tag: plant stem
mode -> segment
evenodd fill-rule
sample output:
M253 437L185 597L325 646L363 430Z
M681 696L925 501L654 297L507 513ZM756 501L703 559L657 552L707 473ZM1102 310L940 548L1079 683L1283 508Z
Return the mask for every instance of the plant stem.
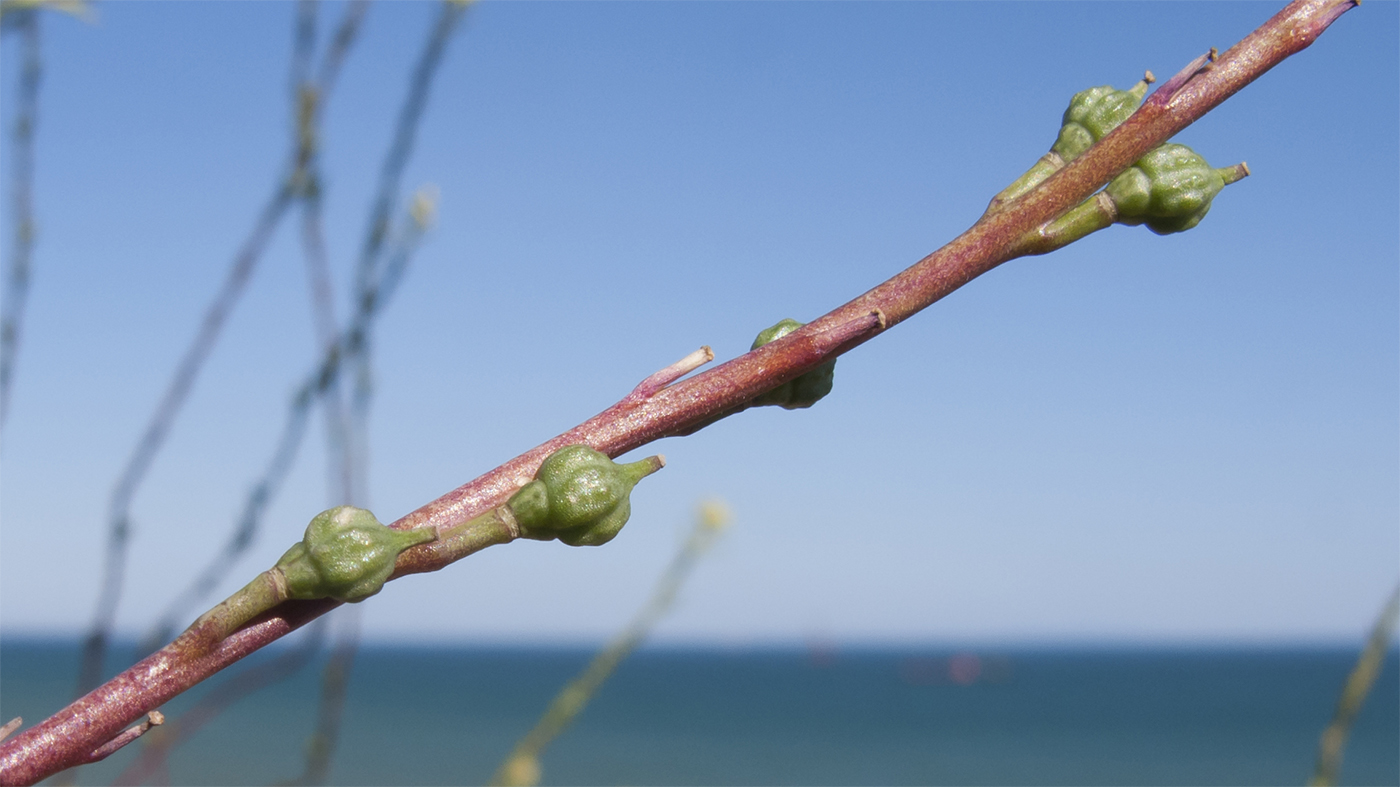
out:
M7 21L21 38L23 50L22 67L18 85L17 116L12 133L11 164L11 200L14 213L13 246L8 262L3 298L3 312L0 316L0 430L8 412L28 290L36 231L33 200L34 160L34 135L38 114L38 97L43 71L40 49L39 9L23 9Z
M1120 172L1274 66L1310 45L1333 21L1356 4L1351 0L1296 0L1209 65L1176 81L1170 94L1153 93L1140 110L1077 159L1005 209L978 221L971 229L892 279L786 336L720 366L642 397L629 397L586 422L416 510L391 525L399 529L434 527L441 534L499 505L529 479L548 454L566 445L581 443L614 457L663 437L682 434L739 408L760 394L842 354L914 314L1014 256L1023 236L1082 202ZM115 737L123 727L198 682L337 606L337 601L286 602L205 650L190 648L183 636L40 724L0 745L0 784L29 784L80 762L83 756ZM437 570L466 554L444 553L427 544L403 551L398 560L395 575ZM481 537L464 546L468 553L496 540Z
M1400 586L1396 586L1373 626L1367 641L1345 683L1331 722L1320 737L1318 754L1314 773L1309 782L1310 787L1325 787L1337 784L1345 744L1354 721L1381 670L1397 624L1400 620Z

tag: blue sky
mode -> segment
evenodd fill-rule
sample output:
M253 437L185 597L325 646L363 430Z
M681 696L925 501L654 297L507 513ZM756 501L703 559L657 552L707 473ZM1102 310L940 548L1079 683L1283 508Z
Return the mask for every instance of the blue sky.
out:
M614 543L592 550L529 542L491 549L438 574L404 579L364 605L367 637L465 642L599 640L623 624L682 539L698 500L720 496L735 512L734 528L700 567L658 636L672 642L1357 642L1400 575L1400 190L1397 4L1375 1L1347 14L1323 38L1177 137L1219 167L1248 160L1254 176L1226 191L1198 229L1166 238L1116 226L1051 256L1008 263L838 362L836 392L810 411L753 411L656 447L671 463L634 493L634 520ZM882 281L967 228L990 198L1048 149L1069 96L1091 85L1129 86L1148 68L1164 78L1212 45L1225 49L1276 12L1271 3L485 4L469 10L436 82L405 185L435 184L441 195L438 221L378 328L369 507L388 522L606 407L650 373L705 343L727 359L778 318L811 319ZM35 204L41 234L0 475L0 631L76 634L93 614L108 492L284 158L291 128L287 82L294 5L277 3L103 4L95 24L46 15ZM214 552L272 449L291 391L316 354L296 225L284 222L135 504L131 568L118 626L137 635ZM326 224L342 314L378 165L414 59L436 6L396 2L372 7L325 119ZM329 500L319 419L255 547L223 590L230 591L273 562ZM3 124L12 124L17 50L7 38L3 54ZM322 9L323 34L343 7Z

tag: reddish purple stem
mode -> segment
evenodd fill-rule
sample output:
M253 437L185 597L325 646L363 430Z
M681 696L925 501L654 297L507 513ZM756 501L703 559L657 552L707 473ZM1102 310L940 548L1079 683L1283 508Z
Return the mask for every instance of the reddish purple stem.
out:
M615 457L663 437L685 433L743 407L756 396L859 345L1012 257L1019 238L1084 200L1120 172L1274 66L1310 45L1337 17L1356 4L1353 0L1296 0L1204 69L1194 64L1160 101L1147 101L1139 111L1077 159L1036 188L890 280L785 337L706 372L642 396L631 396L577 427L525 453L396 521L393 528L450 527L499 505L530 478L542 460L555 449L580 442ZM271 643L338 605L334 601L286 602L209 649L193 649L177 640L40 724L0 744L0 784L30 784L82 762L145 713L252 652ZM440 569L447 564L424 545L401 554L395 576Z

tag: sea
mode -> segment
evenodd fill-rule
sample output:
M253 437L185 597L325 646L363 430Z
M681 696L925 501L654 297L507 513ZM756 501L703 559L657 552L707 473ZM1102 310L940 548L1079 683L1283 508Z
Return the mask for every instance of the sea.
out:
M1330 721L1357 649L1331 647L1012 647L997 649L825 646L749 649L646 647L626 660L540 758L542 784L622 785L1302 785L1313 772L1320 734ZM329 783L393 785L484 784L558 691L593 657L590 649L538 647L421 647L365 645L353 663ZM315 722L324 654L291 676L240 698L170 753L165 770L147 773L147 782L186 785L267 785L297 779ZM36 722L63 705L72 689L78 658L78 642L0 637L0 716ZM1351 731L1340 773L1341 784L1400 785L1400 655L1392 650ZM130 776L143 744L139 742L79 772L79 784L105 784ZM232 670L162 708L171 721L237 672ZM250 656L243 668L269 664L276 652Z

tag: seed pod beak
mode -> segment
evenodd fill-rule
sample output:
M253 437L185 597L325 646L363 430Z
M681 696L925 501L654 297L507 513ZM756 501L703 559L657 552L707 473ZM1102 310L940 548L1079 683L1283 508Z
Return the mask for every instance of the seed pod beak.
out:
M631 463L620 465L620 469L624 478L626 478L631 485L635 486L642 479L656 472L665 466L666 462L664 455L656 455Z

